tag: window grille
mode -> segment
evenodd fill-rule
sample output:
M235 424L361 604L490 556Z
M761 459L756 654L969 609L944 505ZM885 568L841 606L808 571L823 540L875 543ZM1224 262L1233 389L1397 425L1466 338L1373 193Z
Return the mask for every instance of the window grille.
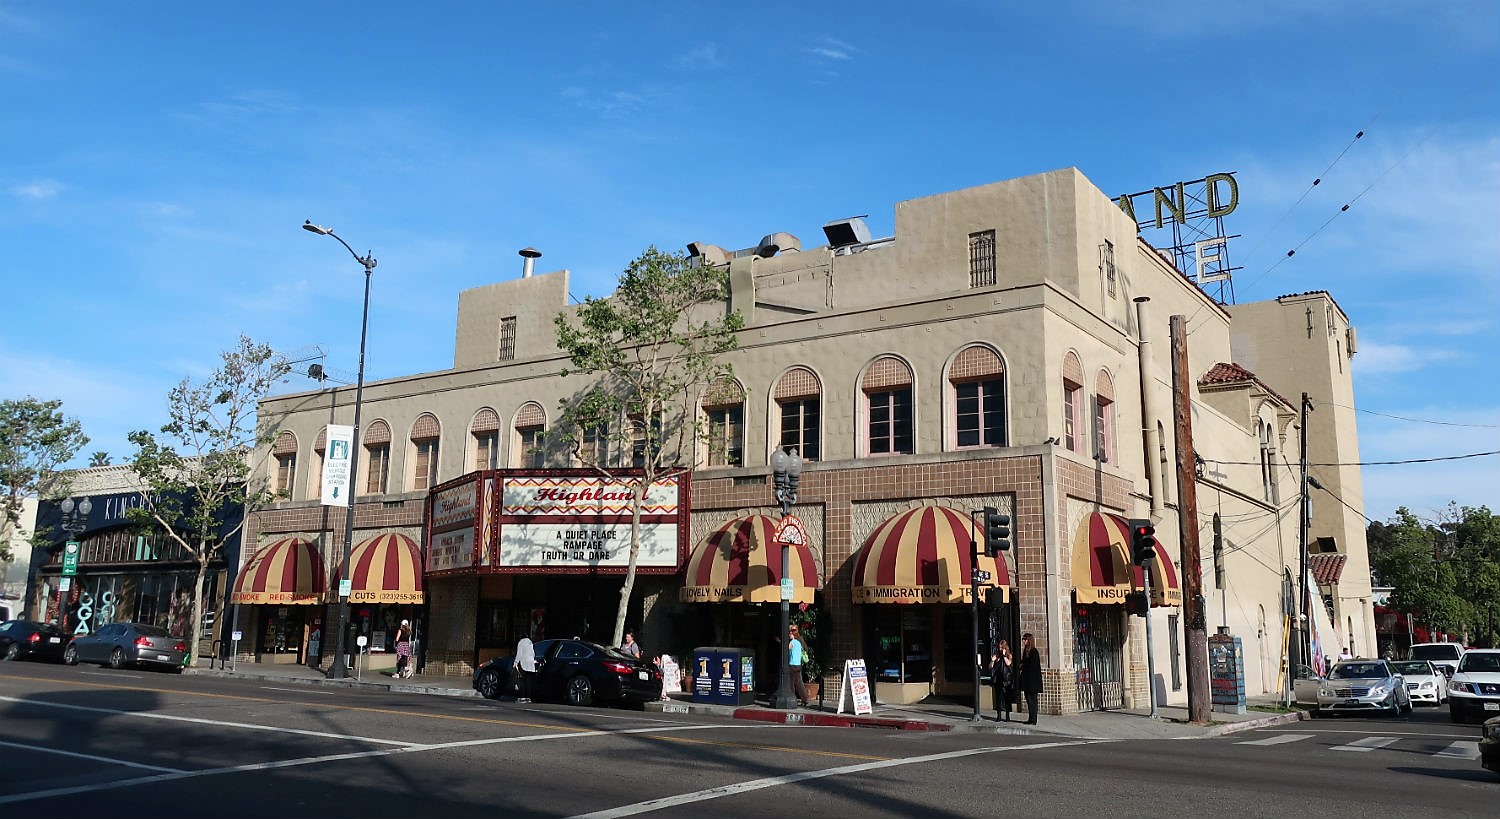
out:
M995 246L995 231L989 230L969 234L970 286L974 288L992 286L996 285Z

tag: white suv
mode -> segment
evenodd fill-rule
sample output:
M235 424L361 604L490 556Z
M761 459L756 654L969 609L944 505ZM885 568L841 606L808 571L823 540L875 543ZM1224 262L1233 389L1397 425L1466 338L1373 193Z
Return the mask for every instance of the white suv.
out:
M1460 723L1475 719L1482 722L1487 718L1500 715L1500 649L1472 649L1465 652L1458 664L1458 668L1449 683L1449 705L1452 722Z
M1456 671L1458 664L1465 652L1463 645L1455 642L1435 642L1433 643L1419 643L1411 645L1409 657L1414 660L1429 660L1441 671L1449 677Z

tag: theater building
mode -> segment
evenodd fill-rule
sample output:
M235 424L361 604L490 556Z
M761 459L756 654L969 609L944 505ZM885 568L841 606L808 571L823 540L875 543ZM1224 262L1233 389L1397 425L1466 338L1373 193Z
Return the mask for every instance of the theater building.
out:
M1129 560L1125 520L1152 518L1158 538L1151 570L1156 684L1169 701L1184 702L1181 602L1184 572L1201 571L1210 633L1219 625L1245 642L1247 689L1253 694L1279 690L1288 585L1298 567L1296 394L1352 408L1350 322L1327 293L1313 292L1250 305L1222 305L1138 236L1135 221L1074 168L899 202L892 237L871 237L862 219L832 220L815 248L782 231L739 250L693 241L688 254L728 270L730 289L724 308L744 315L731 381L705 388L697 406L718 445L680 454L693 468L675 494L680 551L658 550L634 589L628 621L648 651L683 655L700 645L734 645L754 652L759 687L774 686L781 573L769 455L794 448L804 461L793 513L803 524L806 542L793 548L789 589L817 666L832 673L847 659L864 658L884 702L967 695L973 687L972 572L981 570L981 650L1034 632L1044 667L1043 711L1053 713L1144 704L1148 689L1144 619L1125 613L1126 594L1145 579ZM551 322L571 311L567 270L523 276L460 292L453 368L365 385L356 539L398 531L423 554L426 668L463 675L541 620L547 634L609 639L621 582L612 557L575 564L514 548L506 532L527 522L503 505L506 482L563 478L582 466L541 434L555 423L561 401L589 383L564 369ZM261 417L282 429L268 462L309 464L307 472L283 483L291 498L252 516L249 538L264 547L288 537L307 541L330 575L341 521L319 505L320 436L330 418L349 423L351 389L276 396L261 402ZM1173 315L1186 316L1198 506L1203 565L1182 566L1168 327ZM1357 651L1374 650L1363 529L1342 518L1318 519L1314 534L1350 559L1335 598ZM996 558L972 555L973 514L986 506L1011 515L1014 547ZM1337 462L1358 462L1352 409L1317 414L1338 442ZM493 483L487 510L426 513L431 500L456 485L483 504L485 480ZM1361 508L1357 467L1338 467L1343 502ZM613 511L589 510L558 525L586 525ZM630 453L599 452L609 463L627 463Z

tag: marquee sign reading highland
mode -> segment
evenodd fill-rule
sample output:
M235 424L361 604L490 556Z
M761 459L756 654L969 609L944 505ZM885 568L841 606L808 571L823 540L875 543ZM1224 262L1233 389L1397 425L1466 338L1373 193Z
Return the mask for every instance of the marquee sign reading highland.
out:
M610 480L591 470L489 470L466 475L436 488L429 498L428 573L582 573L623 574L629 565L633 486L628 475ZM647 574L669 574L677 571L685 555L689 529L685 476L659 481L648 487L642 508L637 571Z

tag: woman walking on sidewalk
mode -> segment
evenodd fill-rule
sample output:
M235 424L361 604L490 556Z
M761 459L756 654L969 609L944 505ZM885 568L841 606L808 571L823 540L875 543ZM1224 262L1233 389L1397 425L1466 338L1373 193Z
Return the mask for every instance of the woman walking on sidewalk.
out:
M403 619L400 623L394 639L394 647L397 658L395 678L410 678L414 672L410 639L411 639L411 629L409 621Z

